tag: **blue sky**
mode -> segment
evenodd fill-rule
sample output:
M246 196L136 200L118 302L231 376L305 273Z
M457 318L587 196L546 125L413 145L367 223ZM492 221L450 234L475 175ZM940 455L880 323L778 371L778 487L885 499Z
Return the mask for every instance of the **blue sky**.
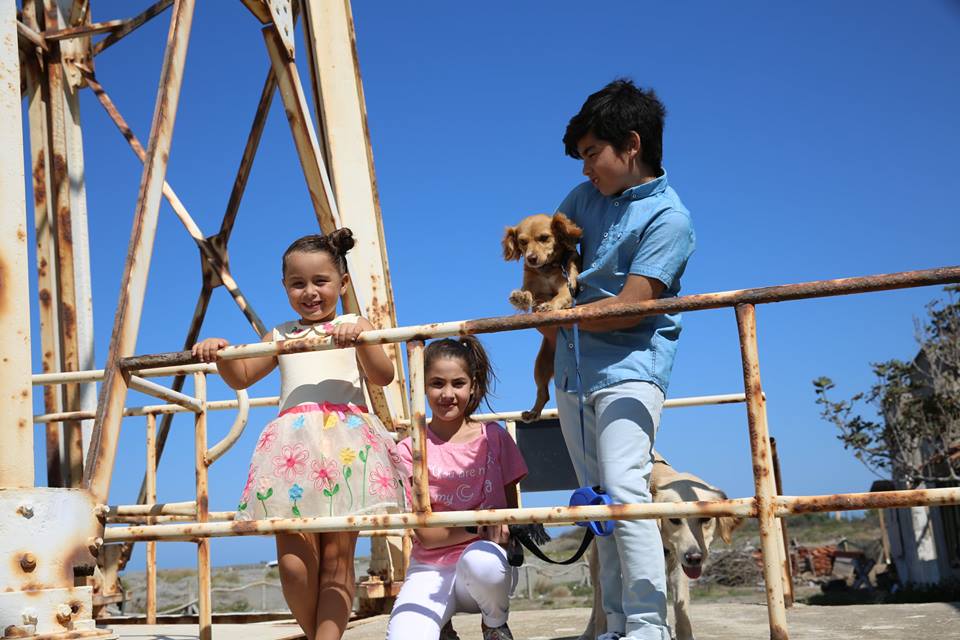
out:
M388 253L401 325L510 314L507 295L521 280L519 264L502 262L499 243L503 228L532 213L551 211L581 178L579 163L563 156L562 130L587 95L618 76L655 88L668 108L663 157L670 181L692 213L699 244L684 276L682 293L698 293L956 264L960 217L955 193L960 104L955 65L960 53L960 2L945 2L683 3L608 2L588 12L577 2L531 3L378 3L357 0L353 7ZM786 494L866 491L874 477L837 443L833 427L820 421L810 380L831 375L845 396L871 385L869 362L914 355L914 320L940 291L929 288L763 306L758 310L760 358L772 434L778 439ZM198 3L167 178L205 233L217 231L268 64L258 24L240 3ZM279 254L292 239L317 229L280 101L276 97L230 245L232 272L266 323L274 325L291 317L279 284ZM106 353L142 167L89 92L82 94L98 366ZM745 409L735 406L669 410L663 416L657 447L678 468L690 470L738 497L753 494ZM199 261L193 244L164 202L136 352L179 350L199 291ZM688 313L669 396L676 397L741 391L742 375L733 310ZM142 140L147 138L168 19L166 14L97 58L97 75ZM531 331L484 337L501 379L492 405L500 411L527 408L535 393L530 371L540 337ZM257 433L272 411L258 410L238 445L211 470L211 509L233 509ZM193 494L191 420L177 418L158 479L161 501L188 500ZM110 502L134 501L144 467L143 419L125 421ZM217 290L202 334L249 342L254 336L224 290ZM273 559L272 540L216 540L212 555L217 565ZM93 4L95 21L131 15L148 4L102 0ZM171 543L158 552L162 566L191 565L192 545ZM211 441L224 433L234 416L223 413L211 418ZM562 503L566 495L525 495L527 506ZM253 388L258 396L278 393L275 374ZM42 428L36 430L38 483L43 485ZM31 300L35 335L34 370L40 370L36 302ZM211 398L230 397L220 381L211 381ZM143 567L142 546L130 566Z

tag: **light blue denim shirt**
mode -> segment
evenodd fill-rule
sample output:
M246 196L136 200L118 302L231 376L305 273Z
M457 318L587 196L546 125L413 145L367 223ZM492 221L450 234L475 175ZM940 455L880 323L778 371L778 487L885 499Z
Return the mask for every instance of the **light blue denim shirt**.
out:
M621 291L629 273L657 279L666 286L660 298L676 297L680 289L680 279L695 245L695 236L689 212L669 185L665 173L654 181L633 187L614 197L603 196L590 182L584 182L573 189L556 210L564 213L584 230L580 246L583 263L576 303L581 304L615 296ZM597 333L580 331L580 370L584 395L625 381L647 381L656 384L666 394L681 329L680 313L647 317L632 328ZM572 329L561 329L558 334L555 358L555 381L558 389L575 392L577 383Z

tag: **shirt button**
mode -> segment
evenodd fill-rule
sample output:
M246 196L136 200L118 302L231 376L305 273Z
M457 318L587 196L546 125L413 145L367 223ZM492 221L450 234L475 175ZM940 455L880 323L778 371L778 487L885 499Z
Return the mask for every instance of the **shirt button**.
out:
M614 206L619 206L619 201L615 201L614 204Z
M605 232L603 235L603 239L604 238L608 237L608 233Z
M568 343L568 349L573 349L574 347L573 343Z

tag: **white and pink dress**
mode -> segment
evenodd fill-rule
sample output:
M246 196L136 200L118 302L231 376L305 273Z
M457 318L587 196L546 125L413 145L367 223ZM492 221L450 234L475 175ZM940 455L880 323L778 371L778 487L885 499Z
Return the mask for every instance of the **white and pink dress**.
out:
M391 435L376 416L368 412L355 348L347 348L282 355L278 357L281 376L280 414L262 430L256 445L236 515L237 520L406 512L405 471ZM302 324L295 320L273 328L273 340L287 340L326 335L337 323L356 322L357 315L347 314L321 325Z

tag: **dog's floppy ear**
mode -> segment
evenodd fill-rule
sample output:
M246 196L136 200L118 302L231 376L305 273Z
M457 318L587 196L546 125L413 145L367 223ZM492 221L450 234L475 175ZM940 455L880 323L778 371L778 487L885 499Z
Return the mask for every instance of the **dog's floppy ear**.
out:
M743 524L744 520L743 518L728 517L716 517L717 527L717 531L724 542L729 545L732 541L732 534L734 530Z
M551 222L551 230L555 237L561 243L571 249L575 249L582 235L582 230L563 213L558 212L553 215Z
M503 254L504 260L509 261L517 260L522 256L517 245L517 227L506 227L502 242Z

